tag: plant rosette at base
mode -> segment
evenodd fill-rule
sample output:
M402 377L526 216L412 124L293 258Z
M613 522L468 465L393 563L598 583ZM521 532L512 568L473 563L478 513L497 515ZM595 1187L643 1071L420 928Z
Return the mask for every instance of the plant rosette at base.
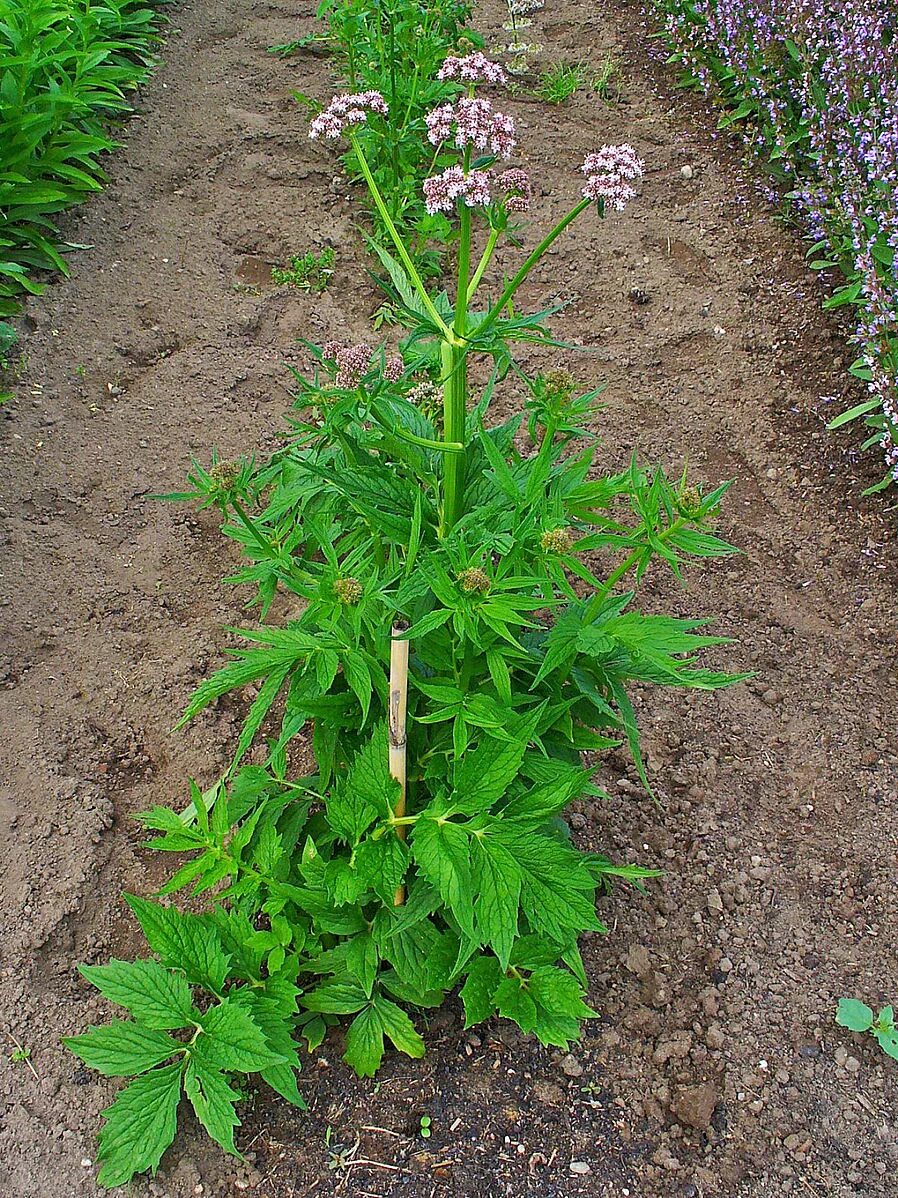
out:
M563 814L573 799L603 797L582 757L627 744L647 789L630 684L715 689L736 679L698 664L701 650L724 642L704 632L704 621L640 612L635 591L655 558L679 574L686 558L717 558L733 551L709 529L727 485L706 492L634 461L607 477L594 470L596 390L581 391L566 370L530 374L514 356L518 343L564 348L546 328L553 311L521 312L515 298L533 268L574 220L621 210L634 197L644 166L631 146L607 146L585 157L577 199L506 282L489 283L495 251L503 239L517 245L531 187L523 170L503 165L515 150L514 122L477 94L499 68L476 55L448 60L441 73L460 93L427 116L424 131L434 150L433 169L420 184L428 205L451 221L457 247L452 295L424 282L367 165L358 128L388 119L385 99L369 92L338 97L313 123L313 138L348 136L396 254L375 245L395 315L406 331L396 352L334 341L309 348L315 369L297 378L290 440L266 463L195 465L185 497L218 508L248 562L230 581L252 588L264 622L277 592L292 597L295 619L242 630L231 662L199 687L183 718L189 720L226 693L255 687L230 770L180 813L161 807L143 815L152 848L177 855L180 865L161 893L206 896L211 910L200 915L130 899L157 960L88 968L86 975L134 1017L69 1041L82 1060L112 1075L138 1074L110 1108L101 1138L102 1182L116 1185L131 1170L154 1167L173 1131L181 1088L213 1138L233 1152L239 1074L255 1073L296 1104L297 1035L314 1051L333 1025L346 1021L344 1059L362 1076L374 1075L389 1045L415 1059L425 1052L419 1016L459 988L468 1026L500 1014L546 1045L567 1048L591 1015L578 937L602 930L595 897L618 881L639 885L656 871L577 849ZM509 379L527 390L523 412L496 425L489 422L490 401ZM315 771L298 777L292 761L300 740L314 749ZM471 383L470 360L487 361L485 386Z

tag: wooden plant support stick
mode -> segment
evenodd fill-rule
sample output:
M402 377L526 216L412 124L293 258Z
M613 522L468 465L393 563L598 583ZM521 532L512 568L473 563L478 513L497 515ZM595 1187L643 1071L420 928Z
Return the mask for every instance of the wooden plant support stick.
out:
M406 756L407 737L406 732L409 644L408 639L401 639L409 626L403 621L398 621L392 626L391 635L389 712L389 770L392 777L399 783L400 791L395 803L394 814L396 818L403 818L406 813L406 791L407 787ZM399 906L405 903L405 886L399 886L394 897L394 905ZM395 829L399 838L405 840L407 832L407 825L401 824Z

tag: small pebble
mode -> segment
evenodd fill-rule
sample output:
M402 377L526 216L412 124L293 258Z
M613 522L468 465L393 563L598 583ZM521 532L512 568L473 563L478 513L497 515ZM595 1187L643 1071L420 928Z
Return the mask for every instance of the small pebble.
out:
M565 1075L573 1078L581 1076L584 1071L582 1066L573 1054L567 1054L561 1061L561 1068Z
M687 180L692 179L694 175L694 171L691 165L685 164L680 169L681 177Z
M591 1167L586 1161L575 1160L570 1163L569 1168L570 1172L575 1174L584 1175L592 1173Z

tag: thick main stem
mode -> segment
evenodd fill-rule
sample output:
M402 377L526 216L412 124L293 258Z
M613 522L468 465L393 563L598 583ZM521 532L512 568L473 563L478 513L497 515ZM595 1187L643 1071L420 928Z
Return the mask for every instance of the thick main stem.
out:
M446 442L464 445L465 441L467 370L465 351L444 341L441 346L441 354L443 389L443 435ZM444 537L457 521L462 509L466 463L466 454L463 448L463 452L444 454L443 490L440 535Z
M453 330L453 344L443 342L441 356L443 372L444 416L443 436L446 441L465 444L465 434L467 398L467 312L471 250L471 211L466 205L461 206L457 288ZM466 467L466 453L444 456L444 481L441 535L445 535L455 524L462 510Z
M406 730L409 642L403 637L409 626L402 621L397 621L392 627L391 640L388 724L389 746L389 773L399 783L400 791L395 803L393 813L394 821L404 821L406 817L407 771L407 737ZM400 885L395 892L394 905L403 905L406 896L405 887ZM396 834L402 841L406 838L407 832L405 822L394 822Z

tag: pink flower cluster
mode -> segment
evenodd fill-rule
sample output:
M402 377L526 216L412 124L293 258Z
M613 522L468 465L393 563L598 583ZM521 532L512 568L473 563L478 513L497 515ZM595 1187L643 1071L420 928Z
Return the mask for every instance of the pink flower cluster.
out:
M454 209L456 200L462 199L468 207L488 206L490 202L490 176L486 171L472 170L466 174L460 166L452 166L443 171L440 175L429 177L423 185L427 213L448 212Z
M322 355L325 360L335 363L337 368L335 383L338 388L353 389L370 367L374 351L365 344L351 345L335 340L329 340L322 346ZM402 378L405 370L405 364L401 355L395 354L387 358L384 365L383 376L388 382L397 382Z
M619 145L605 145L598 151L587 155L581 168L583 174L587 176L587 182L582 191L583 197L594 202L602 201L609 207L619 211L623 210L627 202L636 196L632 183L641 178L644 172L644 163L631 145L624 143Z
M512 168L499 175L496 181L498 191L504 193L506 210L511 213L524 213L529 210L532 192L530 180L526 172L517 168Z
M351 389L358 385L361 378L369 368L373 352L369 346L362 344L349 346L335 341L328 341L323 348L324 357L336 361L337 371L334 384L341 389Z
M502 196L506 211L514 213L523 213L529 210L532 191L530 180L526 172L517 168L506 170L493 181L488 171L474 170L466 174L460 166L453 166L423 182L427 211L432 214L439 211L449 212L453 210L457 199L462 199L468 207L487 206L491 203L491 192L494 181L497 194Z
M442 81L455 80L465 83L478 83L505 84L507 76L502 67L488 59L482 52L477 51L463 57L448 56L437 74L437 78Z
M335 140L341 136L347 126L357 125L365 122L368 111L384 115L388 113L388 106L383 96L378 91L369 91L361 93L337 95L324 111L314 118L310 125L309 136L314 140L324 137L329 140Z
M494 154L506 158L510 157L516 143L514 119L506 114L495 112L489 100L473 98L463 98L457 105L445 104L438 107L426 116L428 138L433 145L437 146L452 137L454 128L454 143L459 150L470 146L484 152L489 147Z
M384 377L388 382L395 383L399 381L403 376L405 369L405 365L402 356L397 354L391 356L386 360L384 368Z

